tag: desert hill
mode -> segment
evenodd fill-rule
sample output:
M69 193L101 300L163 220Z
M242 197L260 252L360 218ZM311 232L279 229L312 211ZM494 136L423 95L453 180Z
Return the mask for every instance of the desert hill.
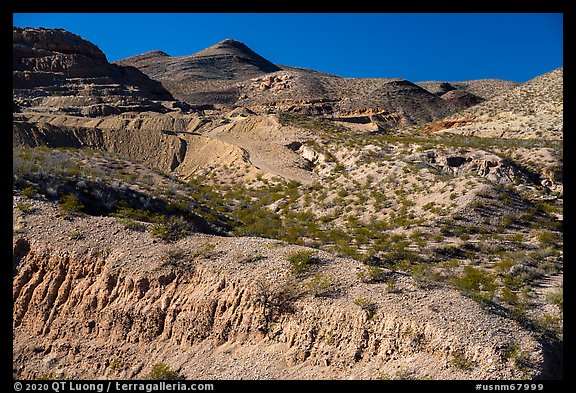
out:
M450 116L451 120L462 118L473 119L473 121L461 126L449 127L448 132L460 134L481 136L485 137L563 139L563 68L561 67L507 90L502 94L494 96L489 100L462 111L455 115Z
M120 65L136 67L151 78L160 81L176 98L194 105L204 105L218 103L228 104L233 103L238 93L233 87L233 82L248 79L272 72L279 71L279 67L259 55L242 43L231 39L226 39L210 47L188 56L172 57L160 51L154 51L114 62Z
M483 79L481 80L473 80L457 82L428 81L418 82L415 83L434 94L441 96L444 94L454 90L461 90L474 95L484 100L497 96L518 85L520 83L511 81L495 79Z
M177 98L193 106L218 105L241 105L255 110L282 111L339 118L346 121L371 123L374 129L394 128L399 125L420 124L446 116L458 109L479 102L467 99L441 100L410 82L399 79L357 78L345 78L295 67L275 65L255 53L244 44L229 39L189 56L171 57L160 51L155 51L117 61L116 64L136 67L153 79L158 80ZM369 116L377 116L372 121Z
M553 379L562 378L563 332L563 142L557 131L562 127L562 68L522 84L494 81L414 83L398 78L346 78L294 67L275 65L236 41L227 40L190 56L173 57L157 50L112 64L99 49L80 37L59 29L14 29L13 190L13 373L16 378L146 378L157 364L189 379ZM518 121L525 133L512 132Z
M188 56L172 57L161 51L154 51L117 61L114 64L134 66L140 69L153 79L161 81L167 79L176 77L181 81L192 80L223 79L244 80L267 73L279 71L279 67L259 55L242 43L231 39L226 39L210 47Z

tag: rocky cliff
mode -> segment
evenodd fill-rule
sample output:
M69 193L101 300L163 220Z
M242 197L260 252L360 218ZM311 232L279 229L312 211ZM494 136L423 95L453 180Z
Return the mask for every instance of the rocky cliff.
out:
M13 27L13 79L14 107L18 109L35 108L46 111L60 111L66 113L76 113L88 116L103 116L137 110L151 110L163 112L167 110L160 102L165 101L174 101L172 95L162 87L160 83L151 79L134 67L124 67L108 63L106 57L98 47L76 35L61 29L27 28Z

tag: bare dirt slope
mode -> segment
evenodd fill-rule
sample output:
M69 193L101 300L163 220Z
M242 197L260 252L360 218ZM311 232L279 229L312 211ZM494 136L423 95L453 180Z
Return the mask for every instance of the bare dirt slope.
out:
M172 243L158 242L149 233L128 230L112 217L76 217L66 220L53 203L14 197L15 206L27 201L31 205L25 216L15 207L15 218L20 217L23 228L14 238L14 378L37 378L43 375L59 375L64 378L143 378L155 363L164 363L186 378L266 379L335 378L371 379L380 378L485 379L517 379L546 373L546 354L536 339L515 322L486 312L477 303L444 286L421 287L412 277L390 273L387 283L363 283L356 274L366 268L359 262L310 249L319 259L302 274L290 274L289 255L306 249L281 242L255 238L220 237L196 234Z

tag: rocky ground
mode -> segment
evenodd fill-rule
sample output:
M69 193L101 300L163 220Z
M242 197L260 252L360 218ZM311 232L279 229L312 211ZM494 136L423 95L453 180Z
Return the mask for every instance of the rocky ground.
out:
M371 379L382 378L481 379L485 378L516 379L538 375L549 355L531 333L514 321L487 312L474 301L443 285L422 285L413 277L384 270L381 278L371 281L360 274L368 268L355 260L268 239L225 237L194 234L166 244L148 233L125 228L116 217L65 216L55 203L15 196L15 219L20 221L21 229L14 237L14 371L17 378L37 378L49 375L67 378L143 378L154 364L162 363L186 378L254 379L333 378ZM312 253L316 259L296 274L290 256L303 251ZM29 204L26 214L19 209L23 202Z

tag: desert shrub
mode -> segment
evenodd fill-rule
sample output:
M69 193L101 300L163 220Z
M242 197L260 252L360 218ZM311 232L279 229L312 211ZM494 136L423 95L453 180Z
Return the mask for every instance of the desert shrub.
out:
M401 291L397 286L394 278L388 278L390 279L386 280L386 291L392 293L400 293Z
M154 380L177 380L182 378L178 375L175 371L171 370L169 366L163 363L158 363L153 365L151 370L145 379Z
M264 325L261 329L263 330L264 334L268 334L270 322L274 322L280 316L294 311L293 303L299 298L301 294L292 281L288 281L283 283L274 284L267 280L261 280L256 283L255 294L255 303L261 306L264 320Z
M244 209L238 209L232 216L241 223L238 227L234 229L234 234L240 236L259 236L269 238L280 238L280 230L284 225L279 215L265 208L260 209L250 208L246 208Z
M176 241L188 235L191 231L186 222L182 217L177 216L174 216L163 219L163 220L152 225L149 230L151 235L162 240L167 242L171 242Z
M125 228L134 231L141 232L145 231L146 227L145 225L133 219L129 218L124 218L120 220L120 222L124 227Z
M511 359L515 358L518 354L520 349L520 346L515 342L508 342L504 344L503 344L499 351L500 359L502 362L506 362L510 359Z
M512 214L507 214L502 217L502 219L501 224L503 228L508 228L512 226L516 223L516 216Z
M71 240L80 240L84 238L84 236L78 230L74 229L74 230L69 231L66 233L67 237Z
M531 361L530 353L526 351L520 351L519 353L515 354L514 358L514 362L517 367L521 370L525 372L527 372L535 367L532 360Z
M195 248L193 252L191 252L190 256L192 259L201 258L205 258L207 259L214 256L217 252L215 250L216 246L212 243L204 243Z
M448 244L449 245L442 245L436 248L434 251L436 254L444 259L461 258L459 259L465 258L466 254L464 249L460 246Z
M308 250L304 250L302 251L298 251L291 254L288 259L290 264L290 270L292 274L296 275L300 275L306 272L312 264L313 265L319 263L319 259L316 255L314 251Z
M464 353L463 351L456 351L452 354L452 358L450 362L455 368L462 370L467 370L471 369L473 365L473 361L468 359Z
M185 268L189 269L194 266L191 263L193 259L189 252L179 247L173 247L166 249L164 260L159 267L164 268L174 268L178 269Z
M543 230L545 231L542 231L537 234L537 238L539 242L541 247L544 248L548 246L555 246L557 243L562 241L561 236L555 232L549 231Z
M115 212L111 214L111 216L124 218L134 220L148 222L158 222L162 221L163 217L159 215L151 213L149 210L143 209L133 208L128 205L125 201L121 201L116 208Z
M359 271L357 274L358 278L363 282L371 283L374 282L379 282L383 280L388 277L389 272L381 267L377 266L368 266L366 270Z
M121 370L123 367L124 369L124 362L122 358L116 358L112 361L111 361L108 367L113 370Z
M84 206L77 196L73 194L66 194L61 197L59 207L61 211L67 215L72 216L80 214L84 208Z
M462 274L458 277L453 278L452 282L455 287L464 292L479 298L491 300L497 287L495 280L495 275L488 272L482 269L467 265L464 268Z
M545 297L548 302L552 304L555 304L562 312L563 310L563 291L564 290L561 289L547 293L546 297Z
M33 212L35 210L30 202L20 202L16 204L16 208L20 210L21 212L25 214L29 214Z
M316 274L305 284L306 288L314 297L318 297L327 296L330 294L333 284L333 280L331 277L321 274Z
M22 195L30 198L34 197L37 193L36 189L35 188L30 186L27 186L23 188L21 192Z

